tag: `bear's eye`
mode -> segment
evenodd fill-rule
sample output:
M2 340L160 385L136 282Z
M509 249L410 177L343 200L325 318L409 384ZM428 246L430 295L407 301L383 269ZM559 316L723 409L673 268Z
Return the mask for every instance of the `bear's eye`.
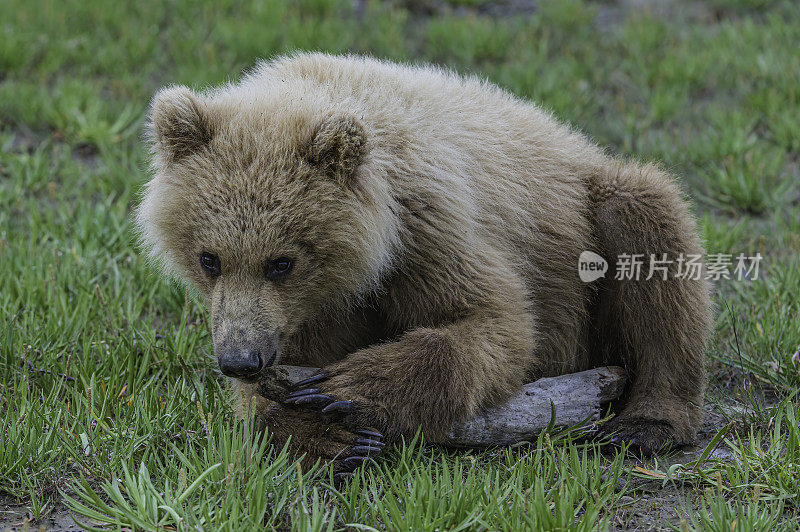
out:
M277 280L282 278L289 274L293 266L293 262L290 258L282 257L273 260L267 261L265 271L266 269L266 277L271 280Z
M211 277L216 277L220 275L221 271L220 261L217 255L207 252L203 252L200 256L200 263L207 275Z

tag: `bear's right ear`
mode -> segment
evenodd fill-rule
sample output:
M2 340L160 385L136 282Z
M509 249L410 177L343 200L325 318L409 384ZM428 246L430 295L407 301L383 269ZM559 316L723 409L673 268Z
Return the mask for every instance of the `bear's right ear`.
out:
M173 86L161 90L154 96L151 106L151 119L150 126L156 149L170 162L175 162L207 145L213 137L213 130L212 125L200 97L184 86Z

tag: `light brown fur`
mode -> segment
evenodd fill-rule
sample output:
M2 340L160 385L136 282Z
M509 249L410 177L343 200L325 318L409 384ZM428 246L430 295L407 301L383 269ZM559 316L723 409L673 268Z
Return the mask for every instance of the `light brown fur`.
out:
M302 54L262 64L241 82L198 95L178 86L159 91L152 104L153 176L136 216L145 242L170 273L191 282L210 302L215 346L234 335L243 345L276 336L279 363L323 367L330 377L319 385L321 392L356 404L349 423L377 428L389 436L412 435L420 426L427 435L441 435L450 425L504 399L532 379L613 363L626 365L632 377L628 401L613 424L622 436L649 452L666 443L691 443L700 420L704 386L703 349L710 322L709 286L703 281L675 280L580 282L577 266L580 252L592 249L612 262L619 253L701 253L694 221L674 180L656 167L614 159L528 101L522 101L488 83L429 67L409 67L358 57ZM291 434L298 449L330 459L346 447L345 436L325 440L323 425L338 435L345 428L311 414L260 402L260 416L279 436ZM296 259L292 275L278 283L264 279L263 262L281 255ZM220 256L223 274L214 280L203 274L197 257L209 250ZM238 384L249 395L253 386Z

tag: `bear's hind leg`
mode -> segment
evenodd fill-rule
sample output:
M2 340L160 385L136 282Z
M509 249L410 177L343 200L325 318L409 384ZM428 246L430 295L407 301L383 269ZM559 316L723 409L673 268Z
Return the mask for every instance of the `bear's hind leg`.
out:
M609 271L605 279L600 280L598 295L597 337L602 344L595 347L605 355L604 363L623 363L631 377L627 400L621 412L607 427L609 433L613 432L617 441L624 441L647 455L665 446L692 444L701 421L705 381L704 364L704 347L710 324L710 299L708 282L701 278L678 278L679 259L703 253L695 224L678 187L670 177L653 166L642 166L631 163L621 165L598 179L591 188L599 251L609 262ZM633 279L617 279L620 269L619 258L625 255L632 257L629 264L641 259L641 272L637 281L635 268L627 268ZM658 267L649 280L653 255L659 262L652 265L667 267L666 280Z

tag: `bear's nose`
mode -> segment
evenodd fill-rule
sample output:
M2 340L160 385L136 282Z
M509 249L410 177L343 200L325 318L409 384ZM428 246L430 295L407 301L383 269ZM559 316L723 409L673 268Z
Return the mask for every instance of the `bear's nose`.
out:
M224 375L240 379L247 380L255 378L258 374L263 364L261 353L256 351L241 350L231 353L227 353L220 356L218 360L220 369Z

